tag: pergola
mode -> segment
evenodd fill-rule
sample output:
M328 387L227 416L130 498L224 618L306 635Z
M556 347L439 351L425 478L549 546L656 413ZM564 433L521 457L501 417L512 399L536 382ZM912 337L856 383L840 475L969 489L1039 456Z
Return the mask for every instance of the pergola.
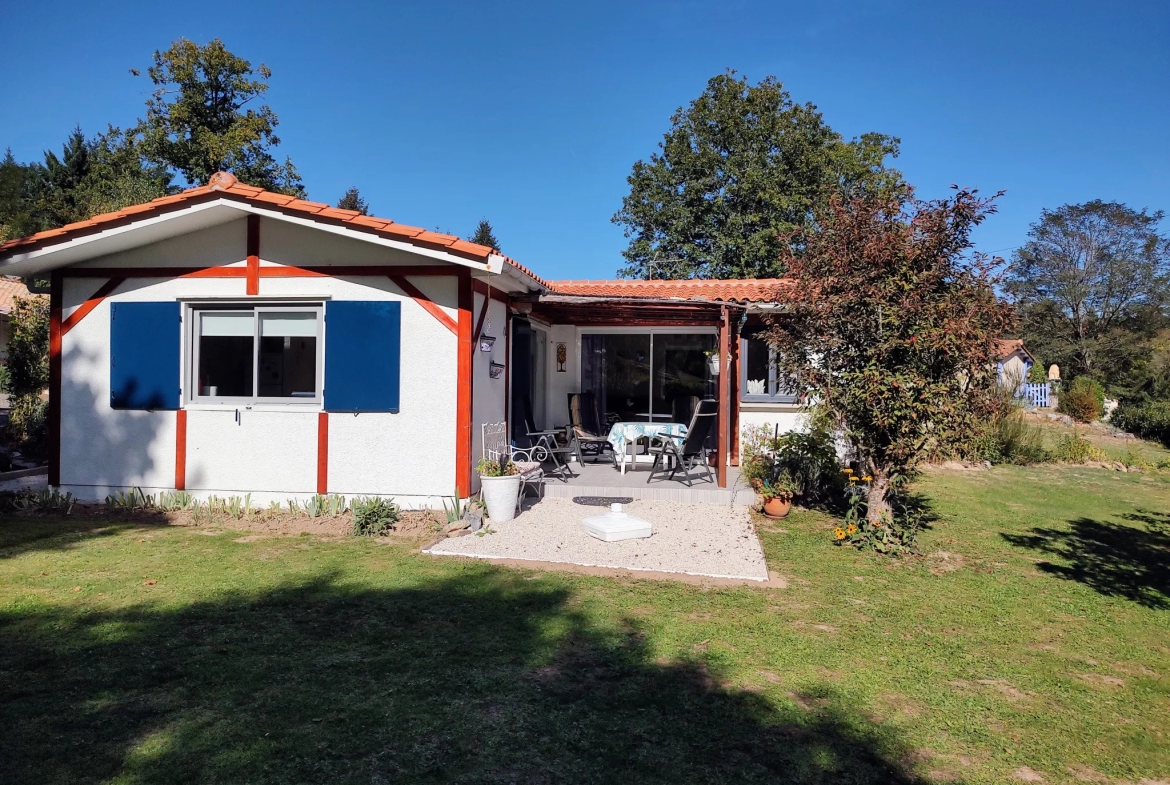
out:
M739 333L748 307L741 303L698 299L572 295L549 292L515 295L510 298L513 309L548 324L596 327L718 327L718 344L720 355L720 370L718 386L719 420L717 435L717 476L719 487L727 487L728 465L738 465L738 440L731 437L738 431L738 407L733 405L739 394Z

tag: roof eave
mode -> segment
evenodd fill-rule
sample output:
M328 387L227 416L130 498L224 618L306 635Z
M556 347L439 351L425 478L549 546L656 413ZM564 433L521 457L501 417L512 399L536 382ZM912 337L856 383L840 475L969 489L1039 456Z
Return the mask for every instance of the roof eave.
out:
M252 214L319 230L361 241L485 272L499 272L501 265L492 270L491 257L480 262L461 255L382 236L373 228L335 222L327 217L312 218L283 211L278 206L266 207L259 206L238 195L216 192L207 197L180 204L174 208L137 218L132 214L107 226L97 225L90 231L62 235L62 242L45 241L24 252L16 248L0 258L0 274L28 276L168 238L165 234L139 243L110 243L112 239L218 208L228 208L242 215ZM225 218L175 232L173 237L233 219Z

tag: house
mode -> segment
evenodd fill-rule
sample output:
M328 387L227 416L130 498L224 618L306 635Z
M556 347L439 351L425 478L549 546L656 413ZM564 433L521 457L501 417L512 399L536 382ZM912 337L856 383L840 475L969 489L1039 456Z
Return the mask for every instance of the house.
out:
M998 378L1000 385L1016 388L1027 381L1029 371L1034 363L1034 359L1020 339L998 339L997 344L998 370Z
M0 363L6 362L8 355L8 346L12 331L11 322L11 316L16 297L25 298L32 296L25 285L19 278L5 277L0 277Z
M474 493L481 424L507 419L517 442L526 439L525 422L552 428L568 422L567 393L591 390L608 420L676 418L686 402L702 396L718 399L721 413L714 448L721 487L738 459L740 425L765 421L796 427L800 404L777 376L759 332L785 281L549 281L492 249L445 235L249 187L222 171L201 187L0 245L0 274L50 278L50 484L87 501L134 487L150 493L179 488L201 497L251 493L258 504L327 493L388 496L408 507L438 506L441 498Z

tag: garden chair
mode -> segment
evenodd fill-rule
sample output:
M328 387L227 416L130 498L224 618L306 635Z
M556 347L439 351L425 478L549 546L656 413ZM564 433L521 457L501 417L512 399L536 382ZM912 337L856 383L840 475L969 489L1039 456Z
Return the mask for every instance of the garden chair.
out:
M672 399L671 404L671 422L689 424L700 402L700 397L693 395L680 395Z
M574 453L573 445L567 443L563 445L558 441L558 436L564 435L562 431L554 430L538 430L528 410L523 417L526 434L532 446L531 450L533 459L552 462L552 469L546 473L556 476L564 482L575 476L569 465L570 458Z
M533 454L542 449L536 446L525 449L517 448L509 444L507 436L508 432L506 422L482 424L482 456L492 461L511 460L518 468L521 480L521 487L517 499L517 512L521 510L522 501L527 489L534 488L539 499L543 494L544 473L540 460Z
M617 464L616 454L602 429L593 393L568 393L568 405L570 417L569 431L578 461L583 466L585 454L602 455L608 448L616 468Z
M709 480L715 483L715 478L708 461L705 444L716 423L718 414L718 401L711 399L701 400L691 419L685 436L671 436L660 434L652 437L649 452L655 457L647 483L652 482L656 472L661 474L666 472L665 462L669 460L671 464L668 480L672 479L679 469L684 470L684 480L689 488L693 485L691 475L696 463L701 463Z

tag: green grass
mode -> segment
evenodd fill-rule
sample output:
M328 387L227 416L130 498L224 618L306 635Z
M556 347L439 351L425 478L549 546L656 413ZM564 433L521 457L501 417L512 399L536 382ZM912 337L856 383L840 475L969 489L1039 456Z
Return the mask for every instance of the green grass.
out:
M431 559L402 544L295 537L256 539L184 528L0 519L0 783L292 782L859 782L1006 782L1023 766L1043 774L1046 782L1077 782L1074 772L1118 782L1170 776L1170 484L1157 476L1051 466L926 475L918 487L939 518L922 537L924 558L893 560L830 545L831 518L803 510L762 535L771 567L787 579L787 588L708 588L672 582L626 581Z

